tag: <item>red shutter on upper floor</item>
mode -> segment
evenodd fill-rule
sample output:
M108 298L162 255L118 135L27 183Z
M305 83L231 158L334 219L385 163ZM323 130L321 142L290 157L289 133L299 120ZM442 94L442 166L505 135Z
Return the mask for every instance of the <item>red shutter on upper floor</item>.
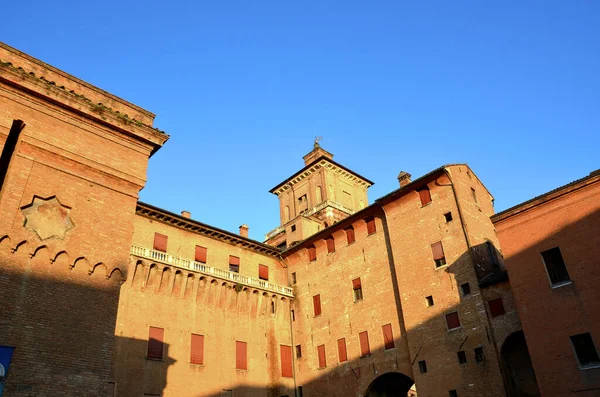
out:
M314 315L315 316L317 316L322 314L321 309L320 295L316 295L314 296L313 297Z
M240 258L235 256L230 255L229 258L229 264L231 265L235 265L239 266L240 264Z
M353 289L356 290L361 288L361 279L359 278L355 278L357 279L352 280Z
M236 369L248 370L247 369L247 344L246 342L236 341Z
M390 349L395 347L394 341L393 337L392 326L391 324L387 324L383 326L382 325L382 329L384 338L384 348L386 349Z
M290 346L280 345L281 367L281 373L282 377L293 377L292 364L292 347Z
M354 242L355 242L355 233L353 228L351 227L346 229L345 230L347 238L347 243L350 244Z
M191 346L190 351L191 349L190 362L192 364L197 364L204 365L204 335L192 334L191 337Z
M340 339L339 338L337 342L338 346L338 349L339 363L347 361L347 353L345 337Z
M433 255L433 259L436 260L443 259L444 257L444 253L443 249L442 242L438 242L433 244L432 243L431 247Z
M488 304L490 309L491 316L494 317L499 316L505 314L505 310L503 304L502 298L498 298L487 302L489 303Z
M317 256L316 255L316 248L313 246L309 247L308 248L309 261L313 261L316 260Z
M207 248L200 246L196 245L195 250L195 261L197 262L206 263L207 261Z
M335 240L332 238L334 237L330 237L326 239L328 253L336 252L335 251Z
M165 252L167 251L167 243L168 237L165 235L157 233L155 233L154 238L154 250Z
M426 187L418 191L422 205L428 204L428 203L432 201L430 193L430 190Z
M446 315L447 329L452 329L460 327L460 321L459 316L457 312L453 312Z
M361 350L361 358L370 354L370 348L369 344L368 333L367 331L362 331L364 332L359 333L359 337Z
M147 348L147 358L152 359L163 359L163 347L164 329L155 327L149 327L149 338Z
M259 278L263 280L268 280L269 278L269 270L268 266L260 264L259 265Z
M325 368L326 366L326 360L325 345L320 345L317 347L318 351L318 363L319 367L317 368Z
M367 218L365 220L367 224L367 229L368 235L372 234L376 232L376 228L375 219L373 218Z

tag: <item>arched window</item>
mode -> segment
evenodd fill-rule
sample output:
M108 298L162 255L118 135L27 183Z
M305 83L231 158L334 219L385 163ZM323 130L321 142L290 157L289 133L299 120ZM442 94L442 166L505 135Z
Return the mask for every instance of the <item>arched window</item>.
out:
M322 190L320 186L317 186L316 189L316 202L317 204L322 202Z

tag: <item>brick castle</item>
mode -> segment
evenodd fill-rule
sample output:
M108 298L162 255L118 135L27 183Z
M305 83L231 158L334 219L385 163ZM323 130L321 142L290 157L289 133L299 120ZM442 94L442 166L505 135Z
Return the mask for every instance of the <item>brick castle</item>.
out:
M265 243L249 239L246 224L235 234L195 220L188 211L177 214L138 201L138 193L145 184L148 160L169 138L152 126L155 115L0 42L0 303L0 394L7 396L152 396L305 397L328 396L600 396L600 300L598 296L600 243L600 172L595 173L496 215L492 195L467 164L448 164L416 179L401 171L398 189L369 203L370 180L338 163L317 141L304 159L304 167L271 190L279 199L280 225L267 235Z

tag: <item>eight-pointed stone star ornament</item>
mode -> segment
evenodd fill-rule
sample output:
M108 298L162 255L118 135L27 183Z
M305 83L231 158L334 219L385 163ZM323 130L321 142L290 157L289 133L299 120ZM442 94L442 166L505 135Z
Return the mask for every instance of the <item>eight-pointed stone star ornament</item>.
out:
M60 239L64 239L67 231L73 228L74 225L69 215L70 208L62 205L58 199L54 196L47 198L42 198L34 195L32 203L26 206L22 207L22 212L25 217L24 227L34 232L43 240L54 237Z

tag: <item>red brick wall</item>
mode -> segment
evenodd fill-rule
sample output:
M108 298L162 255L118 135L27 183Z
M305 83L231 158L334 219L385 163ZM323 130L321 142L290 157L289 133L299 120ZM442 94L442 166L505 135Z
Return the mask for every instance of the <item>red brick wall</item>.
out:
M569 339L571 335L590 332L597 348L600 347L600 308L597 291L600 279L596 264L600 251L599 239L600 229L600 184L597 177L592 184L518 214L505 218L495 219L495 225L498 231L516 305L519 312L538 383L543 396L567 396L575 392L583 396L597 395L600 389L600 369L580 370ZM552 289L540 253L554 247L560 247L572 284Z

